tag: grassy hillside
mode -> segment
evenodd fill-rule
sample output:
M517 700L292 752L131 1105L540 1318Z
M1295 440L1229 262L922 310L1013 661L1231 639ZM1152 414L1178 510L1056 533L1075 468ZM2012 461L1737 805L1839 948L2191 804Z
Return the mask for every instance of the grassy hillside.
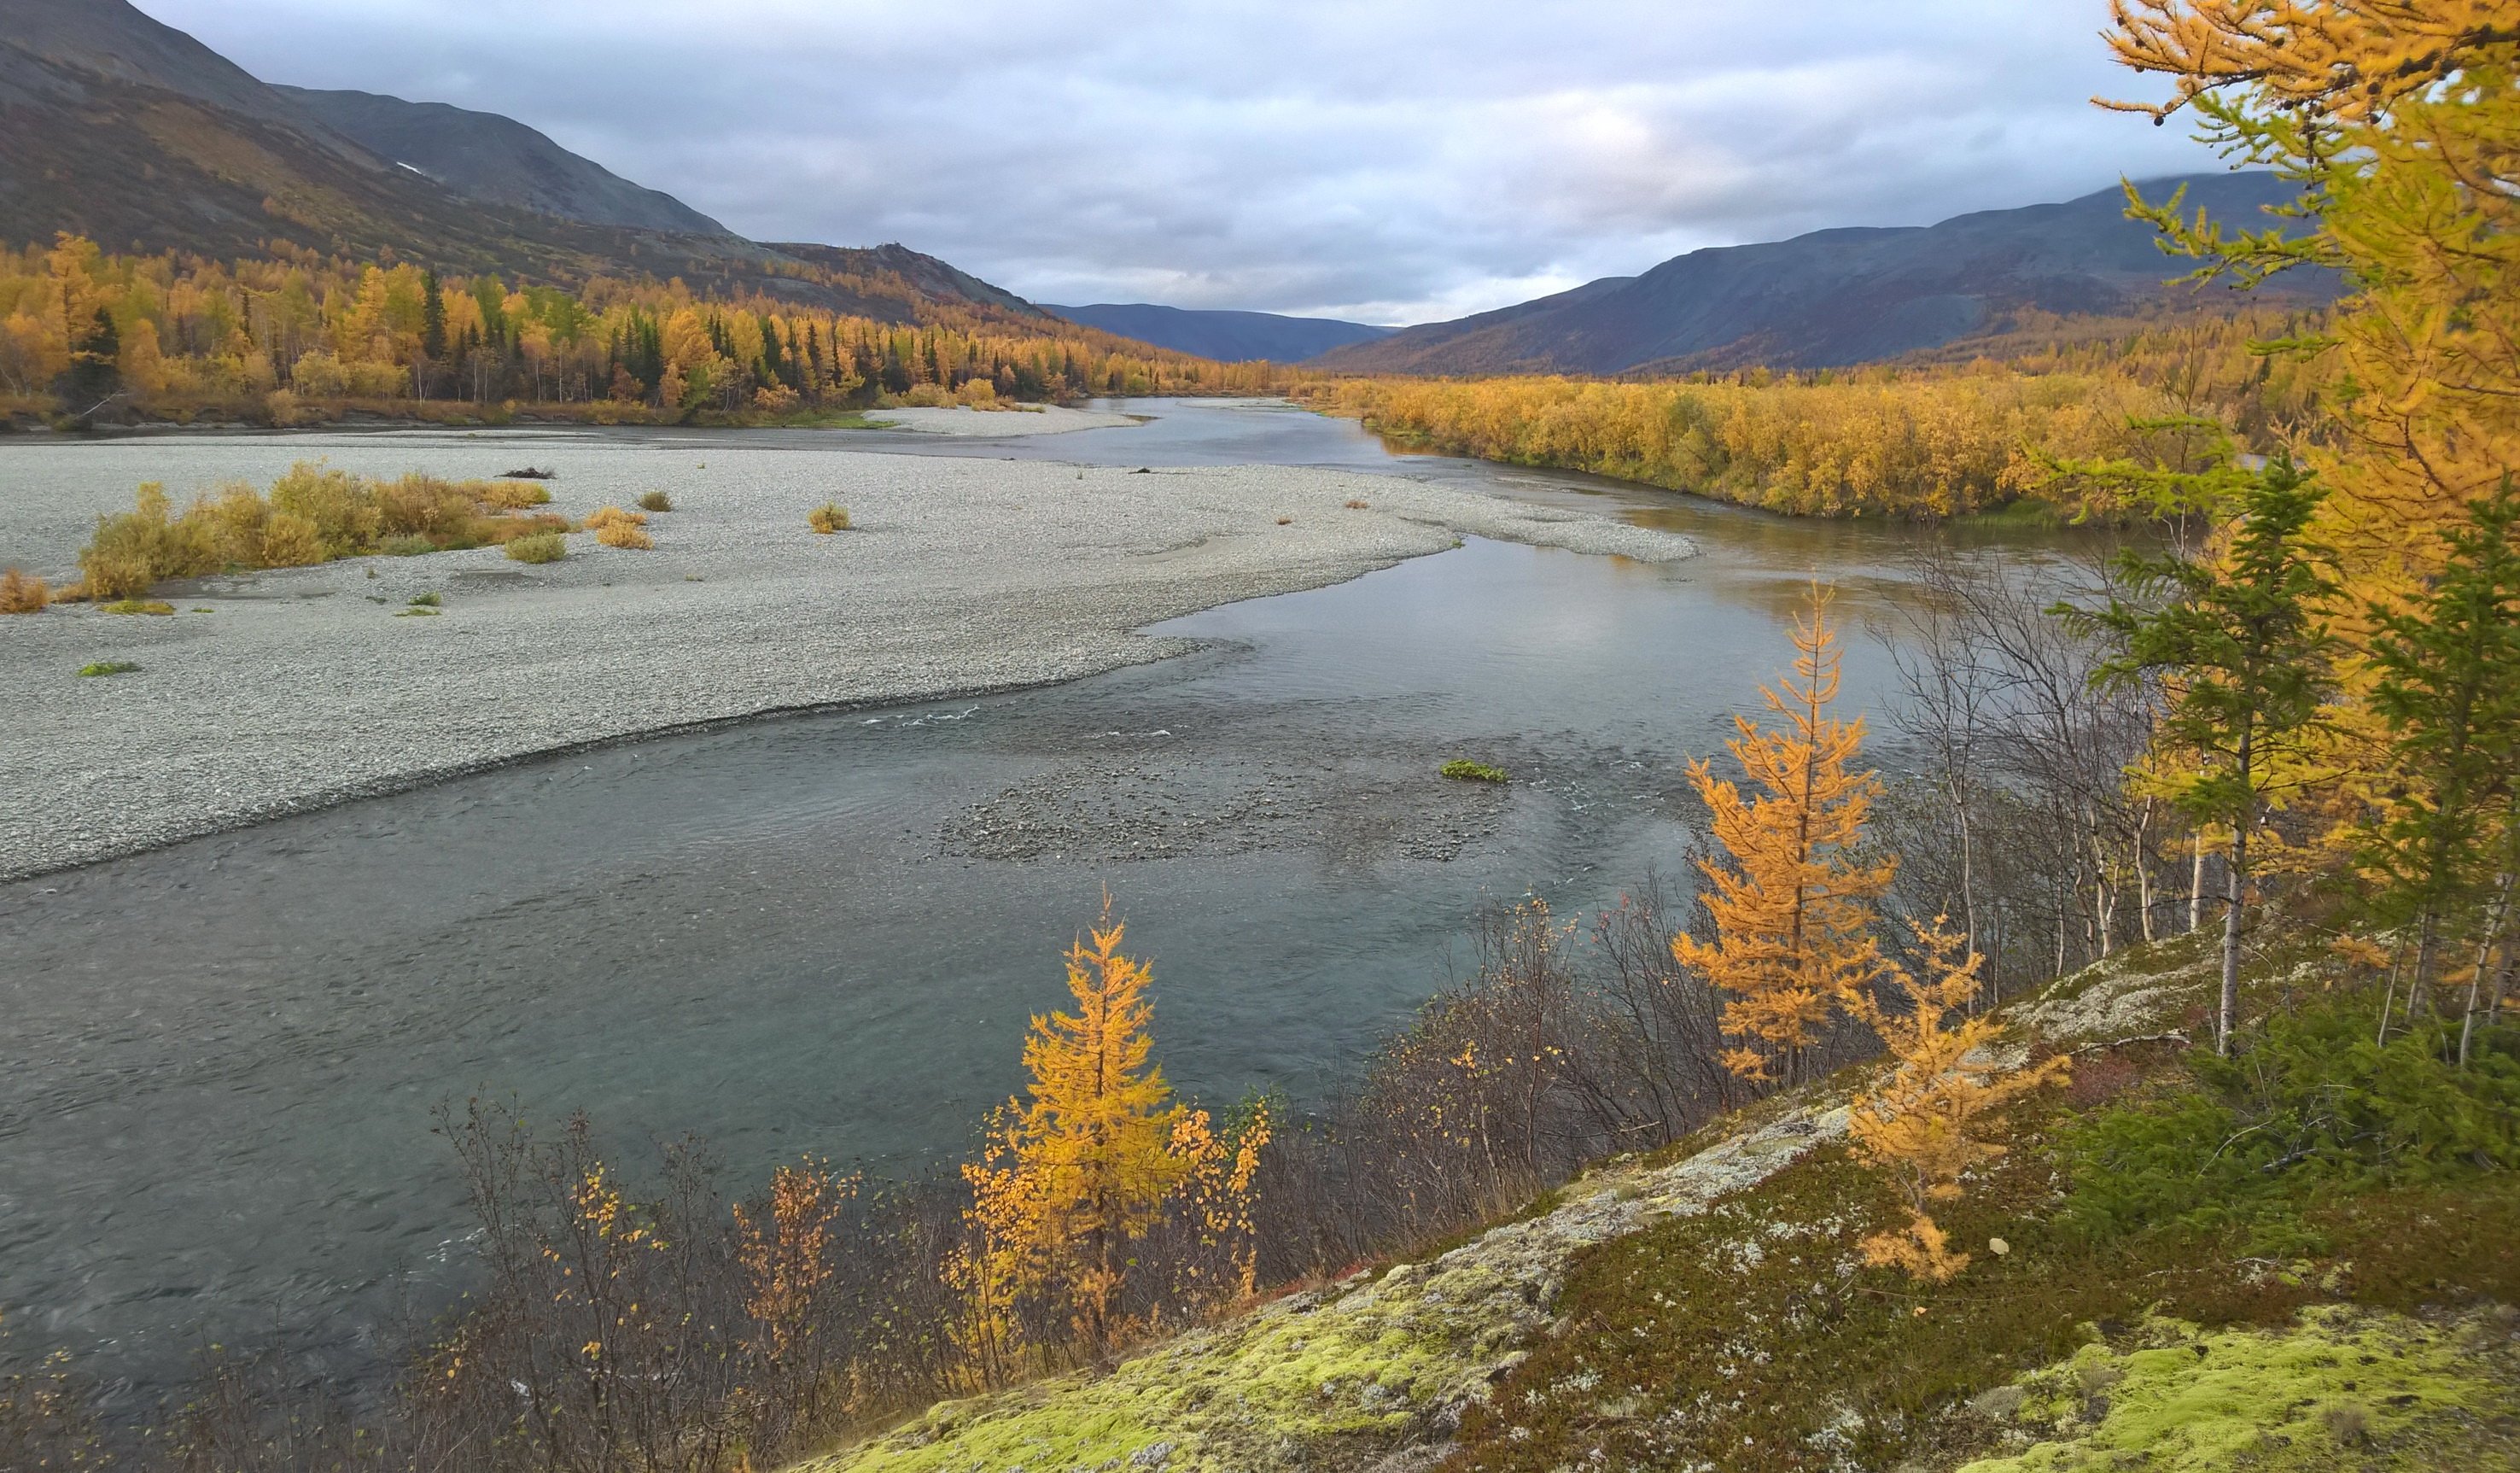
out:
M2341 1114L2366 1110L2362 1135L2272 1113L2241 1131L2324 1141L2301 1161L2249 1157L2258 1183L2186 1205L2163 1179L2183 1122L2231 1094L2230 1082L2195 1061L2182 1036L2209 1002L2211 953L2187 938L2112 957L2010 1010L2008 1048L2068 1051L2077 1066L2071 1090L2024 1116L2014 1150L1975 1177L1944 1222L1975 1262L1943 1286L1861 1264L1857 1241L1901 1218L1895 1194L1847 1151L1845 1100L1869 1065L1730 1118L1669 1152L1611 1163L1467 1243L1284 1298L1093 1373L937 1407L884 1437L804 1466L813 1473L884 1473L972 1468L1932 1469L2520 1468L2520 1181L2509 1170L2520 1069L2510 1029L2465 1081L2406 1051L2365 1050L2314 1086ZM2311 1001L2293 1028L2352 1017L2365 978L2298 932L2264 946L2251 965L2252 1002ZM2262 1070L2309 1064L2275 1038L2259 1049Z

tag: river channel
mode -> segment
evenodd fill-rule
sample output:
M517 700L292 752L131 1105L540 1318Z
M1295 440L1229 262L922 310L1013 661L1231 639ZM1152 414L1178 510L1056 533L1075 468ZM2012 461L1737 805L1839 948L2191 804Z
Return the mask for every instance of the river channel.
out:
M1213 1102L1264 1087L1314 1098L1465 962L1466 922L1482 900L1539 893L1571 916L1653 870L1681 867L1685 760L1713 750L1788 653L1782 619L1813 575L1837 583L1849 623L1848 703L1880 709L1888 661L1859 626L1899 597L1912 529L1792 522L1591 479L1392 453L1356 426L1276 405L1145 402L1148 425L1003 442L823 432L745 436L803 456L884 450L1152 466L1274 461L1439 479L1508 496L1598 508L1697 538L1701 556L1661 567L1479 540L1339 585L1212 610L1159 627L1203 641L1199 654L1044 690L925 707L776 719L539 760L0 887L0 1297L19 1351L64 1346L144 1396L172 1382L203 1341L280 1337L349 1374L373 1370L397 1305L439 1303L463 1281L463 1201L431 1107L480 1090L517 1098L541 1120L580 1108L635 1162L652 1136L704 1134L741 1186L802 1152L911 1173L967 1148L981 1112L1014 1088L1025 1017L1062 1001L1059 951L1107 890L1156 972L1158 1055L1178 1087ZM289 459L289 436L121 440L97 447L98 475L190 483L189 460ZM717 442L711 435L510 433L542 465ZM1516 777L1507 789L1428 781L1452 756L1494 761Z

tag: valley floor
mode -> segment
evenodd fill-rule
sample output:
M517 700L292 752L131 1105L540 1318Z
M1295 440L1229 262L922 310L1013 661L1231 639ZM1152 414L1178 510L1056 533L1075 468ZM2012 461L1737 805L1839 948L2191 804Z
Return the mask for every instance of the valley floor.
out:
M1334 583L1477 535L1665 562L1693 552L1689 539L1610 520L1394 478L1277 466L1146 472L1023 462L733 448L721 441L684 456L564 463L552 509L573 518L663 488L677 509L651 518L653 551L614 550L573 533L566 561L528 568L491 549L361 559L159 588L171 616L117 616L84 604L0 620L0 707L14 713L0 756L0 877L39 873L553 750L775 712L926 700L1064 680L1177 654L1181 645L1131 632L1158 621L1232 601ZM0 462L0 561L66 582L97 514L129 508L131 487L70 477L68 446L13 448ZM829 500L850 509L853 530L816 536L805 516ZM105 661L136 664L131 673L81 679L80 668ZM236 453L278 454L268 441L239 441ZM440 471L427 450L387 452ZM410 601L431 592L442 604L424 615ZM179 501L195 487L167 474Z

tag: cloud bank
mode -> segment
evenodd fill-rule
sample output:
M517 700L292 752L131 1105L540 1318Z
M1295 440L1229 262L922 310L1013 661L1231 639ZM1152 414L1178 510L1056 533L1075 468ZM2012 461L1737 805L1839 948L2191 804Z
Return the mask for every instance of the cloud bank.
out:
M269 81L364 89L506 114L755 238L864 245L898 239L1040 301L1142 300L1408 322L1458 316L1645 266L1686 251L1850 224L1923 224L1964 211L2068 198L2115 181L2216 166L2178 131L2092 108L2090 96L2142 90L2106 60L2098 0L1831 0L1792 8L1714 0L1185 0L1064 10L994 0L713 0L705 6L649 0L139 0Z

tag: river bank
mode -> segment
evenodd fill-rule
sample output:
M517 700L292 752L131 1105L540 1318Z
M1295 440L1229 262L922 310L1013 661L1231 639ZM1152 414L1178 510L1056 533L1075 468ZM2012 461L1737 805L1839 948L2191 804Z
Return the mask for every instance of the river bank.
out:
M0 622L0 700L20 714L0 766L0 876L37 874L556 750L784 711L914 701L1061 681L1181 653L1189 644L1132 633L1145 624L1228 602L1338 582L1475 535L1661 562L1689 555L1689 539L1589 515L1405 480L1277 465L1155 471L865 454L818 458L727 446L644 445L627 454L597 439L591 456L560 443L554 509L574 516L664 488L678 509L652 519L653 551L610 550L578 533L565 562L527 568L490 549L352 561L164 587L173 616L118 616L76 605ZM51 474L82 446L15 448L0 469L0 561L67 575L96 514L128 506L129 487ZM508 452L404 438L346 455L457 474L498 474L480 457ZM818 537L804 516L826 500L850 508L853 529ZM234 445L233 462L286 459L288 442L259 439ZM81 679L80 668L114 661L138 669Z

